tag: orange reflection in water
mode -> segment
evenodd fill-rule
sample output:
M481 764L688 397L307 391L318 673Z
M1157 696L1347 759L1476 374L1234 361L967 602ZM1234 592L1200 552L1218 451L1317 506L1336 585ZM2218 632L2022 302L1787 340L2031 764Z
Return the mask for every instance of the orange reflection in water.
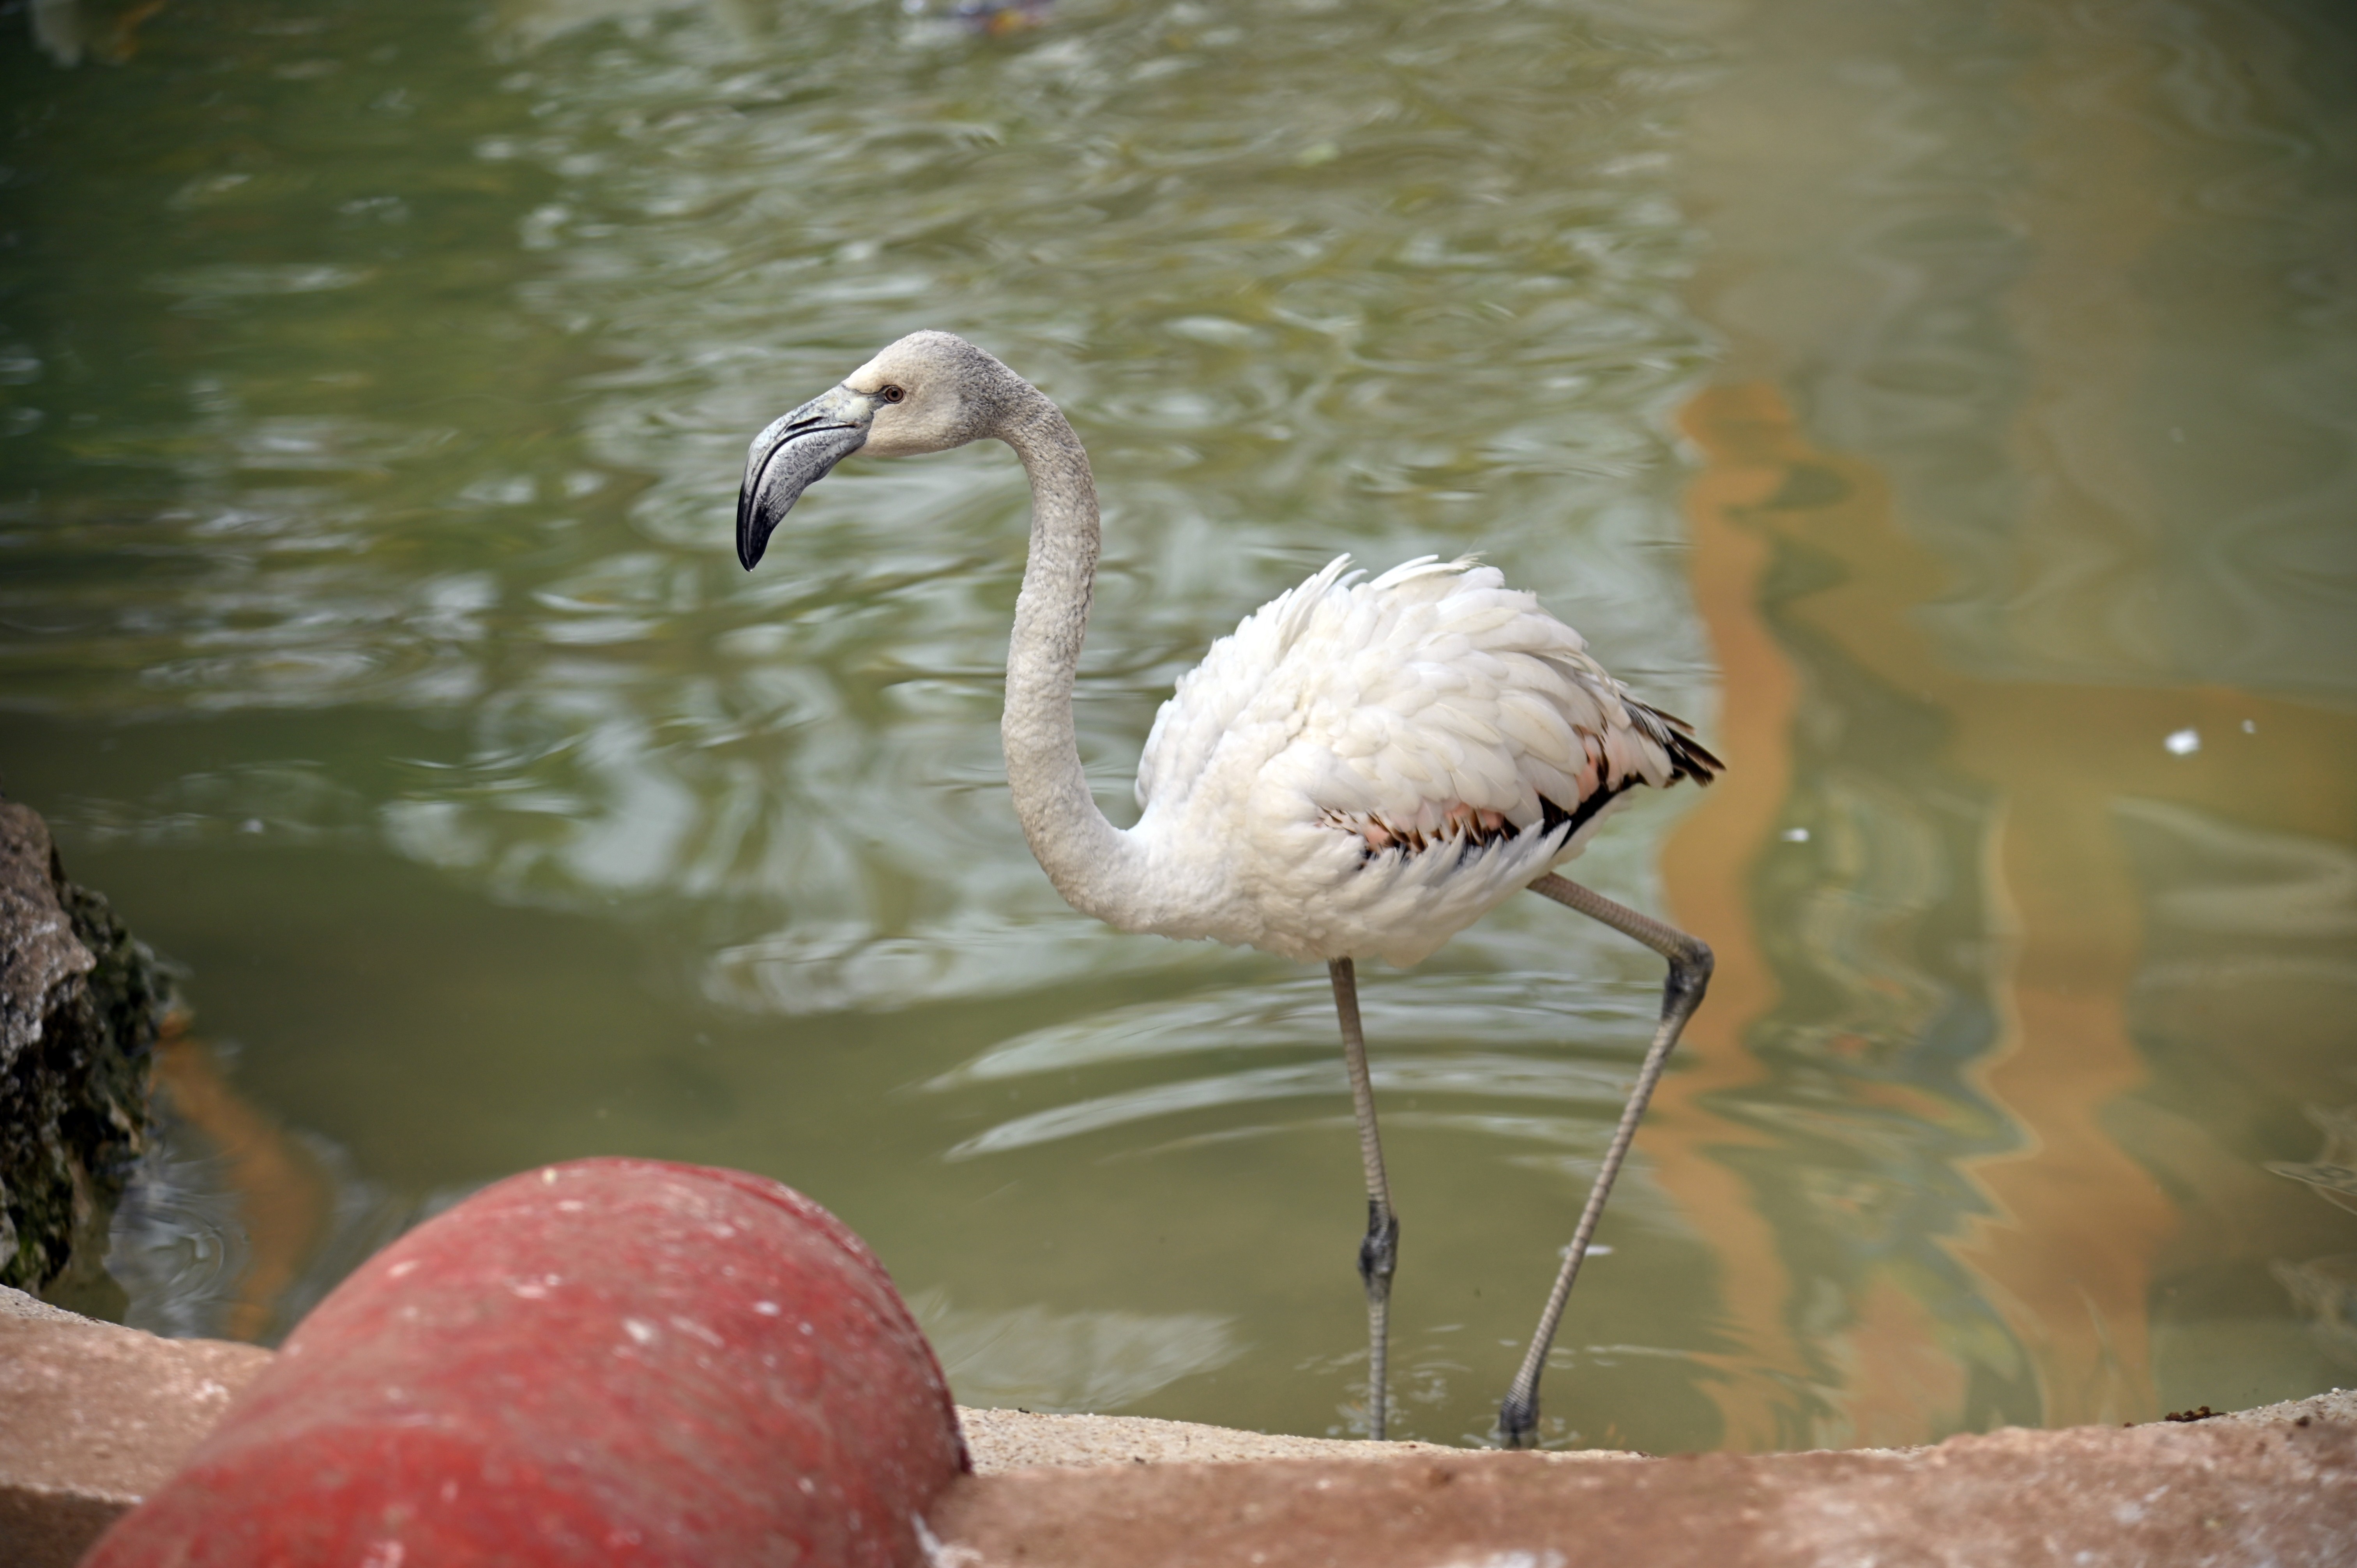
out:
M166 1021L155 1057L154 1085L167 1096L171 1112L201 1134L218 1159L221 1182L235 1197L249 1251L221 1326L223 1337L242 1341L261 1341L277 1323L282 1299L327 1233L332 1199L327 1173L285 1129L234 1090L210 1047L188 1032L187 1015L176 1013Z
M2158 1415L2146 1325L2154 1266L2181 1219L2157 1183L2104 1129L2104 1110L2146 1078L2126 1013L2144 938L2137 885L2111 815L2122 799L2167 801L2270 829L2357 842L2357 721L2222 686L2086 685L2007 680L1943 663L1910 613L1935 598L1946 578L1937 560L1895 524L1889 487L1869 463L1813 449L1778 391L1756 383L1708 389L1685 409L1682 424L1707 460L1689 496L1695 593L1724 671L1724 711L1713 738L1730 771L1679 826L1663 855L1667 891L1677 914L1718 950L1713 994L1688 1031L1685 1070L1665 1083L1645 1140L1657 1171L1719 1257L1729 1348L1714 1386L1730 1447L1929 1441L1968 1423L1965 1328L1929 1307L1930 1284L1896 1254L1851 1284L1839 1328L1805 1333L1791 1246L1744 1176L1740 1152L1773 1141L1726 1108L1767 1085L1770 1072L1748 1042L1782 994L1763 936L1760 871L1795 784L1795 727L1835 679L1866 679L1940 716L1936 767L1988 796L1978 901L1989 928L1988 991L2002 1030L1977 1064L1978 1086L2016 1125L2010 1146L1964 1162L1986 1207L1941 1240L2026 1358L2041 1419L2053 1425ZM2191 728L2201 749L2171 757L2162 738ZM1906 1099L1907 1086L1884 1082L1862 1093Z

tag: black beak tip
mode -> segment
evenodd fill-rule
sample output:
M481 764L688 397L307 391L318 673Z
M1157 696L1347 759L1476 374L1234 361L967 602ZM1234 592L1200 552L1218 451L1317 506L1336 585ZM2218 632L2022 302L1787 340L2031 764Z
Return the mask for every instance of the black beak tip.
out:
M844 457L863 445L866 432L863 424L823 420L820 406L836 394L830 394L766 430L748 453L748 469L739 491L737 518L737 558L748 572L762 559L768 542L806 489L822 478Z
M754 516L755 509L751 496L741 489L737 508L737 541L738 560L744 570L750 572L763 556L771 529L759 524Z

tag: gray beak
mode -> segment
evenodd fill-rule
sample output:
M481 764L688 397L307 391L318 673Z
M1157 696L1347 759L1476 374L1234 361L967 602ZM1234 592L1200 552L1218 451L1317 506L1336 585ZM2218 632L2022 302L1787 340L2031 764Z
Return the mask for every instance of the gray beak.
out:
M802 492L865 443L875 411L875 400L838 386L773 423L751 443L737 510L737 558L748 572L760 560L771 534Z

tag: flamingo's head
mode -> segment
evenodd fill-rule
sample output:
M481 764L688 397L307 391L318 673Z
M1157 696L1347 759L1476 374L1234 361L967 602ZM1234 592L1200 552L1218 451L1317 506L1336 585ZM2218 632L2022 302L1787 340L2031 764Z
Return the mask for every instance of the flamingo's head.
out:
M737 510L739 563L749 571L759 560L771 534L803 490L856 451L888 457L947 450L991 434L1010 404L1013 389L1028 387L996 359L954 335L928 329L896 340L835 387L771 424L751 443Z

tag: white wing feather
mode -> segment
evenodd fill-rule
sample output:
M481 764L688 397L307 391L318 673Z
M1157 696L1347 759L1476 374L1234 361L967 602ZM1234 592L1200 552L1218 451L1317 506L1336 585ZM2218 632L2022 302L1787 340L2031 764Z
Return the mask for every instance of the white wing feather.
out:
M1477 560L1419 558L1364 583L1343 556L1249 617L1212 646L1158 713L1138 770L1139 834L1155 856L1164 906L1140 928L1215 938L1308 960L1367 953L1412 963L1554 863L1577 853L1627 786L1708 776L1716 762L1588 657L1581 637Z
M1519 828L1540 822L1542 795L1567 812L1606 787L1639 778L1659 787L1674 774L1666 742L1633 717L1623 687L1588 656L1579 634L1540 608L1535 595L1505 587L1501 574L1471 559L1418 558L1362 584L1344 555L1245 619L1187 674L1158 714L1139 768L1138 801L1189 795L1230 743L1250 736L1242 752L1263 751L1275 725L1310 774L1307 807L1317 813L1367 814L1432 832L1453 805L1496 812Z

